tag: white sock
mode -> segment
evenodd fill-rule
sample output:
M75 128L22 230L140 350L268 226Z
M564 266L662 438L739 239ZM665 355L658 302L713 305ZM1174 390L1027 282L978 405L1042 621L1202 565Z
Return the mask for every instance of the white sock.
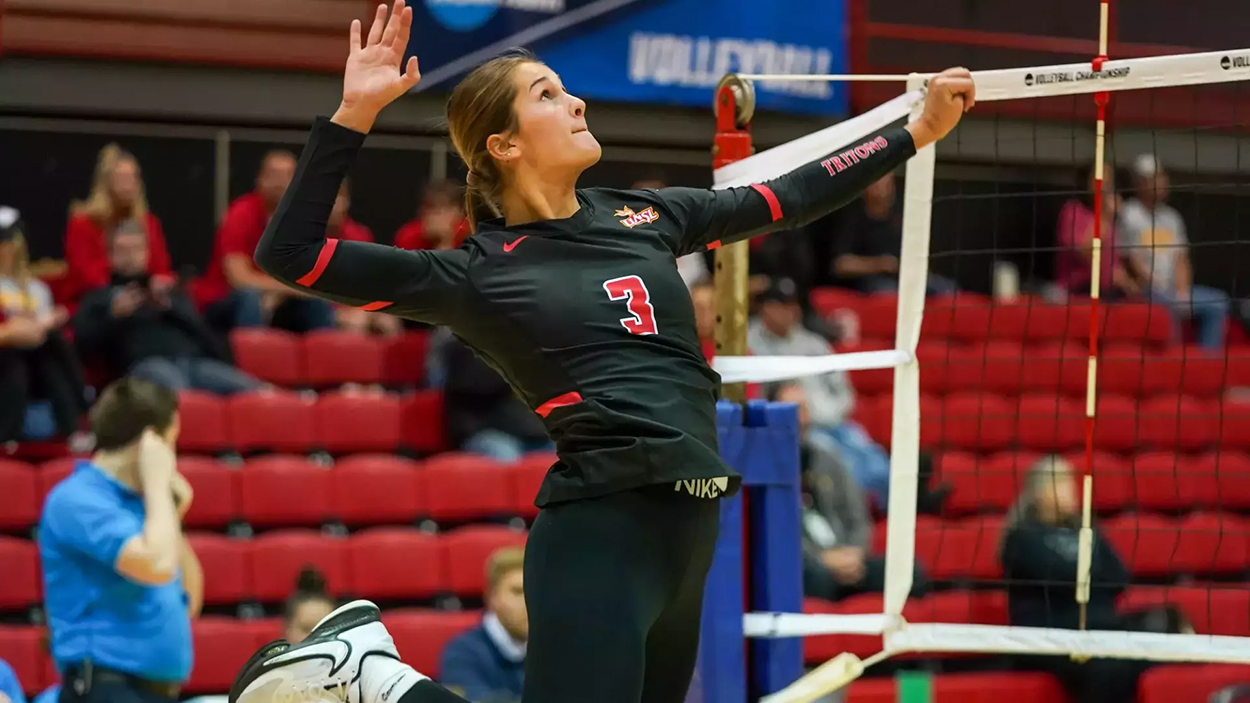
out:
M413 685L428 678L403 662L387 657L371 656L365 658L362 664L361 689L362 697L361 703L396 703Z

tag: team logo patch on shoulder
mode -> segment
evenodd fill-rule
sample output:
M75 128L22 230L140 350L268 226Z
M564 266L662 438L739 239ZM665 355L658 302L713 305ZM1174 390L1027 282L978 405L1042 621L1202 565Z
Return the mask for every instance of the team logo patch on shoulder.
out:
M648 207L644 210L636 212L627 206L615 211L615 217L624 218L620 220L622 224L631 229L638 225L653 223L659 220L659 215L653 207Z

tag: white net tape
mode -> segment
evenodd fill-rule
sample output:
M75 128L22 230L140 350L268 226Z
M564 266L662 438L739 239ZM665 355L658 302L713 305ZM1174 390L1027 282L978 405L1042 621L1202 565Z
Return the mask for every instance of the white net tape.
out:
M1178 634L1160 635L1137 633L953 624L909 624L901 617L912 580L916 523L917 457L919 450L919 367L915 355L924 310L935 159L934 147L928 147L909 162L905 179L903 237L900 262L898 315L894 350L815 357L716 357L714 366L726 382L771 382L839 371L895 368L890 489L884 613L863 615L808 615L788 613L748 613L743 623L748 637L798 637L822 634L884 634L885 655L915 651L1050 654L1157 660L1250 663L1250 638ZM1250 56L1250 49L1109 61L1096 73L1085 63L973 72L979 102L1195 85L1250 80L1248 62L1228 58ZM867 113L715 171L715 189L745 185L776 177L819 154L831 153L918 110L928 74L912 74L905 93ZM824 691L839 687L862 672L863 664L833 661L794 687L794 696L776 694L769 701L811 700L812 678L825 678Z

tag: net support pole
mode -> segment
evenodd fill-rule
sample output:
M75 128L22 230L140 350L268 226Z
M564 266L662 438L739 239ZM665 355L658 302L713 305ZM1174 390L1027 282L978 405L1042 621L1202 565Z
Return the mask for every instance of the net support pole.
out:
M884 611L887 616L900 616L913 584L916 518L918 485L920 407L919 368L915 353L919 341L927 284L932 199L936 158L935 146L931 144L920 150L907 164L904 188L904 207L899 268L899 294L895 349L909 353L909 361L895 368L888 510ZM909 92L926 86L926 77L913 74L906 85ZM910 118L915 119L922 113L924 101L920 100L913 108Z
M747 241L722 246L715 251L714 272L714 284L716 303L715 343L717 356L746 356L749 267L749 251ZM713 164L716 169L751 156L753 150L750 129L750 120L754 110L754 92L744 87L750 85L731 76L720 82L715 99L717 127L713 148ZM723 386L722 397L732 402L743 403L746 399L746 386L740 382Z

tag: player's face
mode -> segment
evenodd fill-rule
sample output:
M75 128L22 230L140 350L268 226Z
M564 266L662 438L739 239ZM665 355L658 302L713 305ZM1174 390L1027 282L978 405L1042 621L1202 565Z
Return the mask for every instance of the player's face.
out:
M523 569L514 569L502 577L494 590L490 595L487 605L511 636L524 642L528 637L528 616L524 598L523 577Z
M596 163L601 155L601 147L588 128L585 117L586 103L566 91L559 77L548 66L538 63L526 63L518 66L513 75L517 94L514 104L516 119L516 131L508 140L510 147L516 150L512 157L540 171L551 169L578 173Z

